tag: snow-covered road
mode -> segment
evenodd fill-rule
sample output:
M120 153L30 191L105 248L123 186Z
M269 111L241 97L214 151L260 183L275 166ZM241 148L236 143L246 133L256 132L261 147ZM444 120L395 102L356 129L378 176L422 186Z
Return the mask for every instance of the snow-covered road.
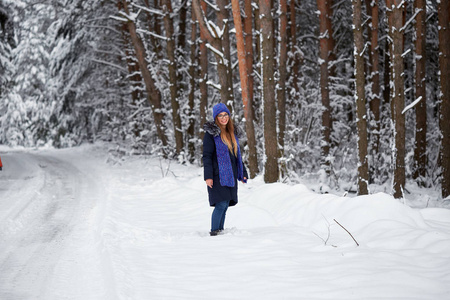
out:
M239 187L240 203L228 211L225 234L215 237L208 236L211 215L201 168L172 163L153 157L134 156L121 159L110 156L105 145L95 145L62 150L11 150L0 148L4 169L0 174L0 300L42 299L47 300L74 299L80 300L141 299L302 299L306 300L325 299L341 300L358 299L385 300L389 299L450 300L450 210L441 208L414 209L382 193L352 198L315 194L304 185L266 184L259 178ZM337 220L351 232L359 243L358 248L352 238L332 220Z
M105 194L98 175L93 172L94 168L82 169L83 165L68 159L69 155L63 155L64 159L48 154L20 151L3 154L4 170L0 174L0 299L56 299L70 295L81 300L84 296L94 299L105 295L106 287L112 284L105 284L105 270L102 270L100 247L98 243L98 209Z

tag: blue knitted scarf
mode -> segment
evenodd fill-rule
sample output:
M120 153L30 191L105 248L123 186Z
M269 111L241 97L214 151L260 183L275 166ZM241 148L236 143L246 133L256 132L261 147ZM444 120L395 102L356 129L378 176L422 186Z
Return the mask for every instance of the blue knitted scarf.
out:
M235 187L235 180L231 163L230 152L227 145L223 142L219 134L218 136L214 136L214 141L215 141L217 157L219 169L219 173L220 183L222 186ZM238 138L235 134L237 145L238 175L238 180L243 181L243 166Z
M204 130L213 136L215 142L217 158L218 162L220 183L222 186L235 187L235 180L231 163L230 152L227 145L223 142L220 136L221 131L219 127L213 122L206 122L204 125ZM235 130L234 134L237 142L237 156L238 164L237 168L238 174L238 180L243 181L243 165L241 153L239 143L239 139L241 132L238 126L235 125Z

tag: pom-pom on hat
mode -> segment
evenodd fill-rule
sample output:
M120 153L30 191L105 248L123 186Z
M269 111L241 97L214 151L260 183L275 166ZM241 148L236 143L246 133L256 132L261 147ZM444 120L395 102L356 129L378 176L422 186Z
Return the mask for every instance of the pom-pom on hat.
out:
M226 105L222 103L217 103L213 108L213 119L215 120L218 114L225 112L229 115L230 115L230 112Z

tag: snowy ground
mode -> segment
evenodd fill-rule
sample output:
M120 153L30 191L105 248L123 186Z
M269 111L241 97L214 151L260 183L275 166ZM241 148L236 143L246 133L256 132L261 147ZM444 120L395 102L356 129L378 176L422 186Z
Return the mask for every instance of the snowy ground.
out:
M240 203L228 211L225 234L214 238L208 235L211 213L200 168L161 161L155 158L133 157L107 164L108 154L101 145L62 150L12 150L4 147L0 148L4 169L0 174L0 299L307 299L450 299L450 210L442 208L412 208L382 193L352 198L315 194L303 185L263 184L259 178L240 186ZM344 226L361 246L357 245L348 233L336 223L334 219Z

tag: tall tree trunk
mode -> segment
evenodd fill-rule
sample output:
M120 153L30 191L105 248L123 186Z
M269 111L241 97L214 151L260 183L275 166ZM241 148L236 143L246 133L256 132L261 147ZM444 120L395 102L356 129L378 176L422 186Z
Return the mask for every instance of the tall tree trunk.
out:
M450 128L448 121L450 118L450 27L450 6L448 0L440 0L438 9L439 27L439 53L440 51L439 59L440 67L441 99L440 124L442 137L441 152L442 180L441 187L442 185L442 197L445 198L450 195Z
M279 78L277 92L277 98L279 115L278 118L279 133L278 138L279 152L279 156L282 175L283 177L286 173L286 162L284 158L285 133L286 125L286 90L287 68L287 0L280 0L279 31Z
M227 23L229 18L229 12L226 6L229 4L229 0L216 0L217 6L219 7L219 11L217 16L218 22L218 26L221 28L225 28L223 34L221 41L222 48L221 50L224 55L226 62L225 62L227 69L227 89L228 93L227 100L228 103L224 103L231 107L232 103L234 103L234 95L233 82L232 71L231 56L230 41L230 37L228 27L229 27Z
M391 62L390 57L390 47L391 43L386 39L384 51L384 73L383 78L384 76L383 89L383 99L384 103L390 103L390 92L391 94L390 87L390 81L391 83L390 76L390 66ZM387 27L387 34L389 34L389 24Z
M173 12L171 0L162 0L163 11L164 15L163 17L166 34L167 42L167 53L169 61L169 85L170 91L172 112L173 124L174 135L175 139L175 144L176 154L179 155L183 150L183 131L181 123L181 119L179 111L180 103L179 105L178 88L177 63L175 53L176 49L174 33L173 20L171 16Z
M390 28L392 40L392 51L391 55L392 71L393 84L391 105L392 109L392 115L394 126L394 142L393 157L394 169L393 192L395 198L402 198L405 184L405 117L402 112L404 108L404 80L403 76L404 68L404 64L402 55L404 47L404 33L401 29L403 25L403 5L402 0L390 0L392 11L390 14L392 26Z
M417 14L416 21L416 37L415 44L416 52L415 59L416 63L415 74L415 95L416 99L421 98L420 102L415 106L416 112L416 129L415 138L414 161L415 161L414 168L413 177L420 185L424 186L425 184L427 157L426 151L427 145L426 137L427 131L427 116L426 93L426 83L425 79L426 73L426 0L415 0L415 10L422 10Z
M244 6L245 16L243 25L244 31L245 46L246 58L247 70L249 93L249 101L252 105L253 102L254 92L253 90L254 86L253 74L252 76L253 70L253 25L252 27L253 19L253 15L252 0L244 0Z
M263 92L262 96L264 103L264 131L265 151L266 159L265 164L264 181L267 183L272 183L277 181L279 176L278 172L278 164L276 121L275 87L274 76L273 24L271 0L259 0L260 16L260 22L261 26L260 31L261 50L262 70L262 92Z
M254 19L255 23L255 28L256 32L260 32L261 29L260 12L259 6L257 6L254 10L254 15L255 15ZM258 59L261 53L261 42L260 38L256 38L255 45L255 53L258 61L260 61L260 59ZM251 0L258 3L259 3L259 0Z
M217 64L217 68L220 85L221 102L227 104L228 100L232 100L233 98L230 99L230 89L228 86L228 62L222 50L222 40L218 32L210 32L207 25L206 17L200 5L199 0L193 0L193 8L195 12L196 18L199 23L199 27L201 32L203 36L208 42L210 49L214 54L216 58ZM222 30L227 31L227 28L223 28ZM227 24L224 25L227 27ZM213 28L210 30L214 30Z
M199 57L200 73L199 85L200 93L200 123L201 127L206 121L206 113L208 105L208 89L207 85L208 77L208 58L207 49L206 45L207 41L206 37L202 31L200 31ZM204 2L202 2L201 7L202 11L206 16L207 8L207 4ZM200 129L199 134L199 140L203 140L204 133L203 129ZM196 21L196 15L193 8L193 5L191 5L191 11Z
M129 48L133 46L131 41L129 39L128 27L124 22L121 27L122 38L124 47L124 50L127 62L128 73L130 74L130 80L132 87L131 94L132 100L132 104L135 105L139 99L141 95L141 93L138 87L142 84L142 78L140 74L139 66L135 59L133 59L133 54L134 56L133 50ZM122 9L122 5L120 1L118 3L120 11Z
M369 30L370 44L370 75L369 77L372 83L370 96L368 100L371 113L372 113L374 126L370 129L373 143L371 150L373 165L370 169L376 174L379 167L378 162L380 138L380 107L381 103L380 98L379 54L378 47L379 47L378 40L379 9L379 0L366 0L366 10L371 17L371 21Z
M254 128L253 123L253 117L252 113L249 89L249 78L248 74L252 71L248 69L248 65L246 61L246 47L244 39L244 35L241 18L239 0L232 0L232 9L236 35L239 70L241 84L244 115L246 121L245 125L248 141L249 148L252 149L254 157L256 157L256 144ZM256 174L254 172L254 165L252 165L250 169L250 177L254 178Z
M291 0L290 3L290 28L289 45L290 57L292 57L291 66L290 64L291 70L288 75L292 78L291 80L292 84L290 94L290 106L287 110L297 110L302 115L302 102L300 96L300 88L299 83L300 71L300 67L303 63L303 58L298 46L297 39L296 4L297 1ZM299 127L303 126L300 123L302 116L301 116L295 120L294 126ZM303 141L305 141L308 134L307 126L304 126L303 134L304 136ZM298 135L294 135L294 142L297 143L302 138ZM312 122L314 116L308 116Z
M152 109L153 116L158 136L163 146L167 146L167 138L165 134L165 129L163 124L164 114L162 111L161 97L161 93L156 87L155 83L148 68L146 58L145 48L141 38L137 35L135 23L130 20L126 23L133 44L141 73L144 80L147 96L149 102ZM130 15L130 12L128 8L128 4L126 0L122 0L122 6L126 15Z
M294 99L294 101L298 102L299 112L301 108L300 99L298 99L299 89L298 80L299 76L300 62L299 52L298 54L296 48L297 47L296 12L295 6L296 0L291 0L290 3L290 42L289 44L290 50L293 56L292 74L289 75L292 76L293 87L297 96Z
M196 66L197 48L196 50L197 29L195 15L192 11L191 16L191 34L190 53L189 76L189 92L188 97L189 115L189 119L187 132L188 144L188 155L190 163L194 163L195 153L195 145L194 141L195 131L195 123L196 117L194 113L196 80Z
M357 118L358 140L358 195L364 195L368 194L368 170L367 143L368 145L367 136L367 118L366 111L365 88L364 59L363 53L364 51L364 43L362 21L362 7L361 0L352 0L353 8L353 26L354 40L355 74L356 82L355 91L356 95L355 95Z
M132 100L131 105L136 106L138 101L142 96L142 89L140 88L142 84L142 79L138 64L136 61L134 51L128 47L133 47L133 45L129 38L128 28L126 23L122 23L121 27L121 31L127 65L131 87L131 98ZM134 122L134 127L132 130L135 137L139 136L142 130L141 130L136 122ZM122 4L120 0L118 2L118 7L119 11L122 10Z
M325 0L327 1L326 8L326 20L328 36L328 50L329 80L329 85L331 81L332 83L331 77L334 77L336 74L336 66L335 64L336 56L334 48L335 48L335 41L333 35L332 19L333 13L333 0Z
M237 47L237 52L239 71L241 85L242 95L242 99L244 107L244 113L248 114L248 101L249 97L248 74L247 65L246 61L245 44L241 18L239 0L231 0L232 6L233 17L235 28L236 39Z
M321 156L323 160L322 165L329 178L330 172L330 161L329 157L330 147L330 137L332 124L329 91L329 49L331 48L330 43L330 33L328 30L328 19L327 15L329 3L327 0L317 0L318 9L320 13L319 18L319 29L320 33L319 40L320 71L320 86L322 106L322 133Z
M244 20L245 44L246 59L248 84L248 99L247 104L244 104L244 114L246 121L246 126L247 140L249 151L249 173L250 178L254 178L259 171L258 164L258 159L256 145L256 141L254 123L253 100L253 88L254 82L252 72L253 74L253 40L252 19L253 21L252 12L252 0L245 0L244 3L245 16Z
M179 14L178 12L179 18L179 26L178 24L179 31L177 37L177 47L180 54L183 54L185 50L186 43L186 39L187 15L187 9L186 7L188 2L187 1L180 3Z

